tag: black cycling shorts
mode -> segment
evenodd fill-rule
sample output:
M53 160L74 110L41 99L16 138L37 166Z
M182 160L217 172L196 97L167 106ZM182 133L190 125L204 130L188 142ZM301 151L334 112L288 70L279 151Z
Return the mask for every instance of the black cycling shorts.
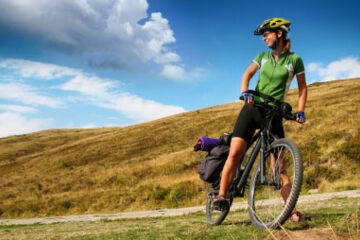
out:
M250 104L245 104L240 113L236 122L233 132L232 137L238 137L242 138L249 144L253 135L257 129L261 129L265 128L266 124L266 110L258 107L249 105ZM271 132L278 137L281 138L285 137L284 132L282 121L282 117L275 116L272 123L272 127Z

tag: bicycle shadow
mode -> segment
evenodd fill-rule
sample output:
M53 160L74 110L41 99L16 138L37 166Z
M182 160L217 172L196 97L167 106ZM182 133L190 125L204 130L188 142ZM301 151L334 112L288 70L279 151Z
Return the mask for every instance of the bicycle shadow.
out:
M232 225L240 225L251 226L252 224L253 223L249 220L240 220L238 221L225 221L220 225L227 225L225 226Z
M319 225L323 225L327 223L326 219L330 217L344 217L348 214L344 212L339 212L341 213L329 213L319 214L321 213L313 214L305 214L311 218L311 220L307 220L299 222L290 222L288 219L283 226L284 230L295 231L299 231L306 230L319 227Z
M311 221L305 221L297 223L292 222L292 223L287 222L276 231L273 232L276 239L327 239L325 240L334 239L352 239L351 234L348 232L335 231L337 230L328 222L329 218L336 218L344 220L343 218L347 216L348 213L324 213L322 214L307 214L311 219ZM272 239L271 237L266 239Z
M301 231L316 228L320 225L322 225L326 224L326 218L333 217L343 217L347 215L346 211L340 213L336 213L314 214L305 214L311 218L311 220L298 222L291 222L288 220L280 227L277 229L280 230L283 228L288 231ZM221 225L229 226L230 225L235 225L252 226L252 224L251 220L232 220L230 221L224 221Z

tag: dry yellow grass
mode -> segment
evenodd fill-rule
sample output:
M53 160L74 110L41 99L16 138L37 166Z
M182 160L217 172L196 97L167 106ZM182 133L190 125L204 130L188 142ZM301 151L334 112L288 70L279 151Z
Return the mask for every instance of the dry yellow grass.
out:
M230 132L243 103L237 102L184 113L146 123L125 127L119 127L91 129L55 129L25 135L0 138L0 218L40 216L139 210L167 207L189 206L204 203L207 185L199 180L197 173L197 166L206 153L193 153L192 148L198 136L218 137L224 132ZM307 109L307 124L301 125L291 122L284 122L286 135L297 143L301 149L305 167L304 190L319 187L323 191L331 191L358 188L350 179L359 179L360 117L360 79L347 80L313 84L309 86L309 93ZM297 102L297 90L293 89L287 99L296 110Z

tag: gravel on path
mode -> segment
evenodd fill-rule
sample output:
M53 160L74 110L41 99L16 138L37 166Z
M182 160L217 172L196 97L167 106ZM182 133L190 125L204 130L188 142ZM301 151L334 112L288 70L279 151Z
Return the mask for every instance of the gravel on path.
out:
M19 225L42 224L46 224L66 222L91 221L108 220L126 219L137 218L160 217L165 217L185 215L201 211L205 211L205 206L197 206L195 207L182 208L172 209L165 209L146 211L127 212L108 214L75 215L63 216L50 217L36 218L14 219L4 219L0 220L0 225ZM353 190L349 191L304 195L299 197L298 204L303 204L310 203L327 200L335 198L360 198L360 190ZM246 209L248 205L247 202L237 202L232 205L231 210Z

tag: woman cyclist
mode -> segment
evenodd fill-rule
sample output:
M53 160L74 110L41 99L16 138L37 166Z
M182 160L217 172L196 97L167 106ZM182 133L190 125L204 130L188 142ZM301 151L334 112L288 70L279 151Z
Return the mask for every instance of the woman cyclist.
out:
M222 173L219 195L215 198L214 205L220 206L224 204L228 204L226 197L227 190L234 178L238 164L239 164L256 129L261 128L265 126L265 119L266 112L262 109L254 106L254 97L248 92L249 82L253 75L260 69L259 79L256 87L256 91L270 96L283 102L292 80L295 75L298 83L299 94L297 118L297 122L303 124L305 121L305 105L307 97L307 89L304 70L304 65L302 59L297 55L290 51L290 41L287 36L291 22L280 18L273 18L265 21L255 30L254 35L263 35L263 41L272 51L263 51L254 59L242 77L241 88L241 93L245 100L245 104L240 113L234 128L230 147L230 151ZM285 202L290 193L291 185L289 178L285 173L280 174L283 181L283 186L280 193ZM284 138L284 131L282 123L282 117L274 118L272 132L280 138ZM300 221L309 218L294 209L291 215L291 221Z

